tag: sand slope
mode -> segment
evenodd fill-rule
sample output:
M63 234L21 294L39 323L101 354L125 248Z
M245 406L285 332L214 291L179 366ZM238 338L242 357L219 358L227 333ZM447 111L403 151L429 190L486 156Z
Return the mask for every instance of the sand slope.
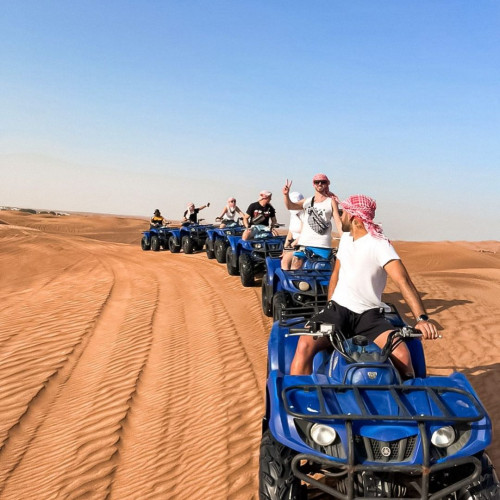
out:
M259 288L244 289L237 277L229 277L224 266L200 253L193 255L147 252L140 250L140 232L148 224L143 220L120 217L73 215L66 217L0 212L0 418L0 498L193 499L256 499L260 421L264 407L267 337L272 322L261 313ZM444 329L444 340L425 344L430 372L444 374L454 368L468 375L499 430L500 340L500 242L446 243L395 243L432 315ZM399 305L402 301L390 282L386 299ZM489 450L494 462L500 463L498 438Z

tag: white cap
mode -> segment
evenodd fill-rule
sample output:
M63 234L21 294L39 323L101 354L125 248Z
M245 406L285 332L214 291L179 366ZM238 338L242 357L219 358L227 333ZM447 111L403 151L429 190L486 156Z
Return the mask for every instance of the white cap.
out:
M304 196L299 192L291 192L289 195L290 200L295 203L299 201L304 199Z

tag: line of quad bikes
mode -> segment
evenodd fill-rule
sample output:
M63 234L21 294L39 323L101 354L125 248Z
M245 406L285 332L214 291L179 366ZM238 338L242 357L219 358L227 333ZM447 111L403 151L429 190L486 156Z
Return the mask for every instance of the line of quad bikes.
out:
M385 346L380 348L360 335L348 338L333 325L316 323L311 317L327 303L327 289L335 258L335 250L327 260L308 253L300 270L282 270L280 258L286 237L268 233L251 240L242 240L243 227L239 225L222 228L212 224L199 223L175 227L164 226L144 231L141 244L143 250L168 250L172 253L205 251L208 258L226 265L229 275L240 277L243 287L254 286L257 278L261 278L263 312L274 319L269 338L265 414L263 418L259 468L259 499L264 500L296 500L334 498L345 500L385 498L390 499L404 498L461 500L500 499L500 482L485 449L492 443L492 423L472 386L463 374L455 372L448 376L428 376L419 331L407 326L393 305L387 306L386 315L394 327ZM315 355L312 375L290 375L290 366L300 335L329 338L331 348ZM416 378L404 381L390 360L391 351L403 341L410 349Z

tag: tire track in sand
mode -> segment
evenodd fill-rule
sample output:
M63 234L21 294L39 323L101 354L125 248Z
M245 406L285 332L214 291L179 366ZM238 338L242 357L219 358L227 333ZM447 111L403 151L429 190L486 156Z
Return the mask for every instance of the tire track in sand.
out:
M1 345L0 356L2 367L2 379L0 385L0 398L2 402L0 417L0 493L6 487L11 475L22 459L44 418L60 387L70 375L75 364L84 348L86 341L109 293L110 283L105 274L95 279L91 290L86 286L75 289L74 285L75 273L68 275L63 272L54 290L44 285L41 290L32 290L31 301L12 304L8 309L8 314L15 314L17 330L14 334L8 334ZM87 259L87 268L96 269L97 265L92 259ZM56 321L53 316L56 309L59 316L63 315L65 321ZM72 301L63 301L64 297L68 297L71 290ZM86 311L81 307L80 301L85 302L87 306Z
M270 322L261 315L257 288L242 290L239 278L228 276L224 267L199 254L191 257L137 252L135 248L120 246L120 256L116 255L117 245L89 243L84 245L88 254L94 256L107 273L113 280L109 297L94 326L85 332L86 343L79 356L67 355L65 368L51 384L50 396L30 403L31 420L24 421L32 427L29 440L24 441L1 498L18 498L21 491L26 498L96 498L243 499L256 498L257 484L256 474L260 421L263 410L266 356L265 349ZM77 301L82 312L88 305L88 297L79 296ZM44 361L50 358L51 350L49 346L39 356ZM242 292L248 297L244 303L232 299ZM96 291L95 295L104 301L104 293ZM46 288L47 297L52 293L50 282ZM43 414L33 413L43 407ZM39 329L35 320L32 330ZM7 458L14 457L10 448Z
M238 333L251 333L256 324L246 305L241 309L235 308L231 298L240 287L239 280L229 277L221 265L208 266L201 277L198 268L182 256L167 255L171 263L160 282L160 301L163 305L155 316L153 348L134 402L133 410L124 429L125 441L110 498L132 498L127 489L133 483L143 498L185 499L190 498L252 498L256 491L255 463L264 397L257 382L258 377ZM152 441L156 444L156 456L151 446ZM261 363L265 374L265 357ZM167 303L162 299L166 296L170 297ZM202 317L197 313L203 309Z
M108 252L101 243L95 256L115 275L112 293L96 324L93 334L71 377L61 391L48 416L42 424L10 481L4 493L8 499L11 492L19 491L22 483L27 498L75 498L82 495L90 494L95 498L103 498L108 494L113 469L116 465L116 460L122 421L127 416L129 400L135 389L138 377L143 366L149 349L151 333L151 317L157 304L157 292L150 279L143 277L144 269L136 266L135 273L131 273L132 266L113 256L114 247ZM33 488L25 488L28 483Z

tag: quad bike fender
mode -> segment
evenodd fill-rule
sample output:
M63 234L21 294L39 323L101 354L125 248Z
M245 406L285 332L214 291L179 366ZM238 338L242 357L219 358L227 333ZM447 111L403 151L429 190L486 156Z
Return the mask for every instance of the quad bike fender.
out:
M267 274L269 278L270 278L269 283L270 284L274 278L274 274L278 271L277 270L281 268L281 259L277 258L270 257L268 256L265 260L265 265L267 270Z
M233 256L238 257L239 257L240 249L240 245L238 244L241 239L241 237L237 236L227 236L228 243L232 250Z
M207 240L214 242L216 237L216 230L214 229L207 229L206 234L207 232Z
M299 338L298 336L285 337L286 332L287 334L286 328L280 327L279 322L274 322L271 331L268 342L269 367L269 371L277 371L283 374L288 373L290 365L294 355Z
M268 427L274 437L277 441L298 452L307 453L314 453L315 451L305 445L298 433L292 417L286 413L282 405L280 397L281 391L281 385L283 378L276 372L270 372L267 383L268 403L268 407L266 411ZM305 377L309 383L311 381L311 377Z
M416 377L425 378L427 374L426 371L426 365L424 352L421 339L414 338L416 339L407 340L406 344L410 352L412 363Z
M180 229L173 229L169 232L171 233L171 237L175 240L177 245L180 245L181 239L181 233Z

